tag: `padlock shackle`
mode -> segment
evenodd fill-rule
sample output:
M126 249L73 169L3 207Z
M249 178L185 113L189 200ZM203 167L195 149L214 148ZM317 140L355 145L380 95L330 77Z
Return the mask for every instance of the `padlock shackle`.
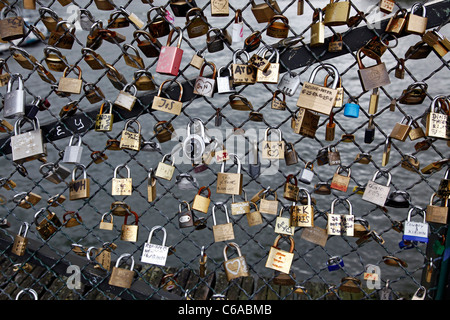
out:
M125 43L122 47L125 53L126 54L127 54L127 50L130 49L134 51L138 59L139 57L140 59L140 55L136 47L135 47L128 43Z
M140 35L141 36L145 36L143 37L148 39L147 40L153 43L156 43L157 41L157 39L150 33L144 30L138 29L133 32L133 38L135 38L138 43L139 44L143 42L139 40Z
M148 24L151 20L152 21L154 22L159 20L160 19L165 19L166 14L165 9L163 6L158 6L160 7L153 7L149 10L147 12L147 16ZM156 10L158 11L158 13L156 17L152 19L150 16L152 11L153 11ZM158 16L161 16L159 19Z
M233 64L237 64L237 58L240 57L241 54L244 54L246 56L247 60L247 63L250 58L249 53L243 49L237 49L237 50L233 52Z
M329 213L334 214L334 208L337 201L343 202L341 201L343 200L347 203L349 207L349 211L348 213L349 215L353 215L352 209L352 205L350 201L348 199L344 199L336 198L332 201L331 206L331 212Z
M174 27L170 32L167 39L166 45L167 47L170 46L173 33L176 31L178 33L178 37L177 48L180 48L182 40L182 32L180 27Z
M203 121L199 118L193 118L187 125L186 131L187 133L187 137L191 135L191 125L196 123L196 122L200 124L200 132L201 130L200 136L203 138L205 138L205 129Z
M363 53L362 48L359 48L356 55L357 59L358 67L360 69L364 69L365 67L362 62L361 54ZM372 57L366 56L375 60L377 64L381 64L381 58L378 56L374 56Z
M73 146L73 142L74 138L76 138L78 143L76 144L81 147L82 141L81 135L77 134L73 134L75 135L72 135L69 141L69 146Z
M165 159L172 158L172 167L174 164L174 157L173 159L172 154L165 154L162 159L161 162L165 163L164 162L167 160Z
M153 232L160 229L161 230L163 231L163 235L162 246L165 246L166 240L166 230L163 226L157 225L151 228L148 238L147 243L151 243L152 235L153 237Z
M311 195L308 191L307 189L303 188L299 188L296 197L296 201L293 203L295 203L300 199L299 195L302 194L306 194L307 198L307 204L308 206L312 205L312 200Z
M391 181L391 177L392 179L390 172L382 172L379 170L377 170L374 174L372 178L372 181L375 181L377 178L379 173L380 174L382 175L387 174L388 176L388 178L386 186L389 186Z
M288 236L286 237L280 234L276 237L273 245L272 246L272 247L279 249L278 244L281 238L287 238L290 242L290 246L289 253L293 253L295 247L295 243L293 238L292 236Z
M103 109L105 104L109 104L109 114L112 114L113 103L112 105L111 101L107 100L106 101L102 103L101 108L100 106L99 114L103 114Z
M349 167L344 167L340 165L339 164L335 172L336 173L338 174L342 171L346 171L348 173L348 177L352 176L351 175L351 168Z
M212 69L213 73L212 75L212 79L214 79L216 78L216 74L217 70L215 64L212 62L207 62L205 61L202 66L200 70L199 77L201 77L203 76L203 72L205 67L208 66Z
M47 7L40 7L38 11L41 18L42 19L45 14L48 13L53 19L58 20L59 17L55 11Z
M124 258L131 258L131 263L130 270L133 271L134 269L134 258L131 254L127 253L124 253L120 255L116 262L115 266L117 269L120 265L120 261Z
M83 14L87 16L91 22L95 22L94 17L90 11L84 8L79 8L78 11L78 17L80 18L82 14Z
M215 203L212 209L213 225L216 225L215 210L216 206L220 206L225 209L224 210L226 218L227 223L231 223L230 222L227 209L226 204L222 202L217 202L219 203Z
M58 22L57 23L55 28L55 32L57 32L60 26L65 25L69 25L71 26L67 29L63 31L65 32L74 33L76 28L74 24L75 23L70 22L67 20L62 20Z
M332 89L336 89L338 85L340 77L339 72L335 66L331 64L327 63L324 63L319 65L314 69L313 70L308 81L310 83L314 83L315 78L317 74L320 70L324 69L328 72L327 73L331 70L333 74L333 82L331 87Z
M128 130L128 128L132 123L136 123L138 127L138 129L137 133L139 133L140 135L141 130L141 126L140 122L136 119L131 119L129 120L125 123L124 130Z
M82 71L80 67L78 65L74 66L75 65L70 65L65 68L63 73L63 77L65 77L73 70L75 74L75 68L78 72L78 79L81 80L82 75Z
M23 237L25 238L28 232L28 230L30 226L31 225L27 222L23 222L19 228L18 235ZM24 227L24 232L22 228Z
M139 219L139 218L136 212L130 210L131 214L133 214L135 219L134 221L134 225L138 225ZM130 214L127 213L125 216L123 225L127 225L127 219Z
M40 214L44 213L49 210L45 209L47 208L42 208L40 209L35 213L34 218L34 222L36 225L37 227L39 224L37 220Z
M190 19L189 17L193 15L201 17L205 17L204 16L202 9L198 7L194 7L190 9L189 9L186 14L186 22L189 23Z
M111 217L110 221L111 219L110 223L113 223L113 214L112 216L111 212L106 212L102 214L101 221L102 223L104 220L105 216L109 215Z
M248 200L246 191L243 189L242 188L242 192L244 195L244 201L247 202ZM235 203L235 196L236 195L232 194L232 203Z
M113 177L115 178L117 177L117 173L118 173L120 169L125 168L127 171L127 178L130 178L131 177L130 173L130 169L127 164L123 164L116 166L116 168L115 168Z
M413 206L413 207L409 209L407 217L407 221L411 221L411 213L414 211L419 211L423 213L423 223L426 223L426 210L425 210L422 208L417 206Z
M422 17L426 18L426 7L423 3L417 2L413 4L410 11L410 14L414 14L415 10L419 8L423 9L422 10Z
M237 169L237 173L240 174L241 166L241 162L239 158L236 154L232 153L229 153L229 157L231 158L232 157L234 158L234 162L237 163L238 167ZM223 160L221 166L221 173L224 173L224 171L226 160Z
M7 87L7 92L11 92L12 91L12 87L14 83L14 82L18 81L18 90L22 90L24 89L23 80L23 76L19 73L15 73L11 75L10 74L10 79L8 80Z
M265 131L265 140L268 141L268 137L270 132L271 134L272 130L276 130L278 133L278 141L282 141L282 133L280 129L278 128L268 127Z
M290 212L290 208L287 206L281 206L280 210L279 211L278 217L282 217L282 213L285 211Z
M63 222L66 222L67 221L66 216L71 215L73 217L75 217L80 218L79 213L76 211L66 211L63 215Z
M183 205L186 207L187 207L188 211L192 210L191 209L189 204L190 203L184 200L179 204L179 213L181 213Z
M33 126L33 131L35 131L39 129L40 127L38 118L36 117L33 119L23 116L24 117L20 117L15 121L14 126L14 134L15 136L21 134L22 121L25 121L32 124Z
M211 196L211 192L210 188L206 186L201 186L203 187L199 188L197 195L201 195L201 193L205 190L207 190L208 193L207 198L210 198Z
M76 179L76 171L79 169L83 170L83 179L87 179L86 166L83 164L76 164L72 171L72 181L75 181Z
M178 80L168 79L164 81L163 81L160 86L158 91L157 96L160 97L162 88L163 87L165 83L169 82L173 82L177 83L180 89L180 91L178 101L181 101L183 93L183 87L181 83Z
M15 300L19 300L20 296L25 293L31 294L34 299L34 300L38 300L38 295L36 291L34 289L30 288L27 288L20 290L18 294L16 296Z
M243 255L242 254L239 245L234 242L230 242L225 245L223 250L224 260L227 261L228 261L227 252L229 247L233 247L237 252L239 257Z
M13 202L18 204L23 201L27 201L28 192L19 192L13 196ZM1 178L5 180L7 179L5 178Z

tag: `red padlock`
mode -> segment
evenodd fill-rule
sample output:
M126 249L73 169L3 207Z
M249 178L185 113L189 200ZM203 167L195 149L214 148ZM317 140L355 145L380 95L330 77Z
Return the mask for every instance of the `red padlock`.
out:
M166 74L176 76L178 73L182 58L184 50L180 49L182 38L182 32L180 28L176 27L171 30L168 36L167 42L166 46L162 46L156 68L156 72L163 74ZM170 45L172 36L174 31L178 32L179 36L178 42L176 47L171 47Z

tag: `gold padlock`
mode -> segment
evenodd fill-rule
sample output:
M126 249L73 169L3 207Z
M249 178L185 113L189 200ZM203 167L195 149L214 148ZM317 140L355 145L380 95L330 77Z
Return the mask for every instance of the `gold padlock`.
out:
M276 128L272 128L268 127L265 132L265 138L263 142L262 151L262 158L267 159L273 160L276 159L284 159L285 149L285 143L282 139L282 133L280 129ZM278 140L270 141L269 142L268 137L272 130L276 130L278 133Z
M139 228L138 224L139 218L136 212L132 211L131 210L131 214L134 215L134 224L131 225L127 224L127 221L129 214L125 215L124 222L121 229L121 235L120 239L124 241L135 242L137 242L138 238L138 234Z
M172 179L175 168L174 165L174 159L171 154L166 154L165 156L164 154L162 161L158 163L158 165L157 169L155 173L155 176L169 181ZM170 158L171 158L172 156L172 162L171 164L167 164L164 162Z
M266 34L271 37L284 39L288 36L289 30L289 21L287 17L283 15L274 15L270 20L267 26L267 29ZM281 20L281 22L280 22L276 20Z
M125 124L124 131L123 129L120 141L120 148L125 149L123 148L138 151L140 150L141 142L141 127L140 123L136 120L130 119ZM134 132L128 130L129 126L133 123L137 124L138 129Z
M81 224L82 222L82 221L81 217L78 212L74 211L67 211L63 216L63 224L66 228L70 228ZM69 220L68 218L67 220L67 216L70 216Z
M156 137L159 142L162 143L172 140L172 136L176 135L175 130L172 124L172 123L165 121L159 121L154 125L153 130Z
M86 167L82 164L77 164L74 168L72 172L72 180L69 185L69 199L71 200L75 200L89 198L90 196L90 180L91 179L87 178L86 171ZM79 168L83 171L83 177L80 179L76 179L76 173Z
M133 190L132 183L132 179L130 175L130 170L128 166L124 164L125 165L119 165L115 168L113 177L112 182L112 188L111 195L121 195L119 196L131 195ZM125 168L127 171L127 177L125 178L118 178L117 175L122 168Z
M268 3L264 2L260 4L256 4L254 0L251 0L251 10L258 23L260 23L269 22L272 17L276 14L281 13L281 11L276 1L274 0L269 0Z
M350 8L350 1L338 1L330 0L330 2L325 8L325 15L324 22L325 26L337 26L346 25L349 18Z
M82 76L82 72L80 67L75 65L75 69L71 66L65 68L62 78L60 78L57 90L64 93L69 94L80 94L82 89L83 82L81 78ZM66 77L69 72L73 70L77 69L75 70L78 70L78 79Z
M205 213L209 212L208 211L211 200L210 201L211 193L209 187L204 186L199 189L199 190L197 194L194 198L192 209L198 211ZM201 193L205 190L208 192L206 197L201 195Z
M154 96L152 104L152 109L157 110L176 115L180 115L183 105L181 101L183 93L183 87L179 81L175 80L166 80L161 83L159 88L157 96ZM167 83L172 81L175 82L179 87L179 96L178 101L167 98L160 97L163 86Z
M189 38L196 38L206 34L208 32L209 28L206 16L204 15L202 10L197 7L196 7L189 9L189 10L186 14L186 28L188 35ZM191 15L194 15L195 17L191 19L190 18Z

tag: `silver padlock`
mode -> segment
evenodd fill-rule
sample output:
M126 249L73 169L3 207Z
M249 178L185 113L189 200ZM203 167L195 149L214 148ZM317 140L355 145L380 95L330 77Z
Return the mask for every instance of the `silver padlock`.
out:
M222 76L222 71L226 68L223 66L221 67L220 67L218 71L217 82L217 89L219 94L222 93L230 93L235 92L235 90L232 84L231 74L232 75L231 67L229 67L225 70L228 70L229 74L229 75Z
M39 170L45 179L55 184L58 184L65 180L71 173L71 171L67 168L58 164L50 163L52 162L48 162L40 166ZM46 172L45 169L50 169Z
M25 92L23 83L23 79L21 74L16 73L12 74L8 82L7 90L4 96L3 111L3 116L6 118L10 118L21 117L25 115ZM12 88L13 84L17 81L19 86L15 89Z
M81 29L85 31L91 31L91 29L93 25L96 21L95 17L92 14L89 10L83 8L79 8L81 9L78 9L78 20L80 24Z
M82 154L83 148L81 145L82 141L81 136L77 135L75 135L70 138L69 145L65 147L64 156L62 161L63 163L76 164L80 163ZM77 145L73 144L74 137L79 140L78 141Z
M282 92L289 96L293 96L297 90L301 83L299 74L292 72L286 72L282 77L279 82L277 88Z
M314 178L314 172L312 171L313 167L313 165L311 162L307 162L305 166L300 173L299 177L299 181L305 183L305 184L309 184L311 183L313 178Z
M25 117L21 117L16 120L14 127L14 134L11 138L11 145L13 162L17 164L21 164L27 161L29 161L47 156L47 149L43 139L42 131L39 124L38 118L30 119ZM33 126L33 130L23 133L22 134L21 130L22 121L30 122Z

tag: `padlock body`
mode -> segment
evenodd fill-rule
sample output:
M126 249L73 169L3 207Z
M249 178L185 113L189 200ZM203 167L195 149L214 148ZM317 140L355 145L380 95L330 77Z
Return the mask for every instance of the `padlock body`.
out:
M228 281L241 277L245 277L249 276L248 267L245 259L244 256L240 256L235 258L226 260L223 264L226 276Z
M43 142L42 132L40 128L37 130L30 131L16 135L11 136L12 159L16 163L22 163L43 157L47 156L47 150L46 146Z
M176 76L178 73L182 58L183 54L183 50L177 47L162 46L157 64L156 68L156 72L163 74L166 74Z
M134 271L122 268L117 267L113 267L111 275L109 281L109 285L125 288L130 288L135 274Z

